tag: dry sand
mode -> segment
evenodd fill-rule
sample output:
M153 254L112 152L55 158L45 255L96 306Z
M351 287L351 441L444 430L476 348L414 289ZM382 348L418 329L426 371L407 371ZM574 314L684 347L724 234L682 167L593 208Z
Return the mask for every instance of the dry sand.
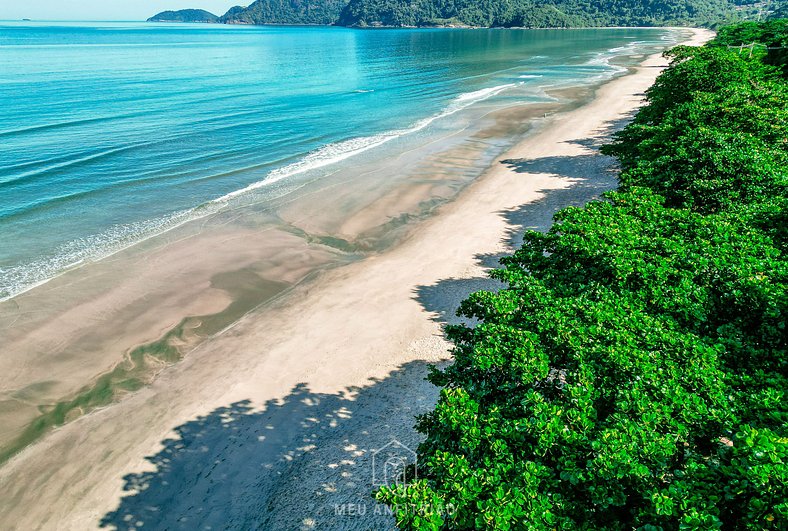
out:
M318 275L268 306L252 311L237 323L193 350L182 362L164 370L151 386L137 391L119 403L74 420L20 453L0 469L0 528L8 529L169 528L297 529L302 528L385 529L393 522L372 501L372 452L395 438L413 448L419 439L412 429L413 415L430 409L438 392L423 381L427 363L447 359L447 345L440 330L462 298L475 289L492 287L483 272L512 247L523 229L549 227L552 214L565 205L584 203L616 185L611 160L596 153L595 146L629 118L665 62L656 55L628 74L600 88L591 104L552 117L543 128L507 153L488 172L390 251ZM700 44L710 33L696 29L689 44ZM221 292L210 304L221 307Z

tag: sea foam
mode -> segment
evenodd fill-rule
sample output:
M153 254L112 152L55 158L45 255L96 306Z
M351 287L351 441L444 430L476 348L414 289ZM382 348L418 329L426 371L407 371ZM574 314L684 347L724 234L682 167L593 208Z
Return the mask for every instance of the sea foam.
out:
M146 239L174 229L190 221L219 212L235 199L293 176L302 174L334 164L375 148L400 137L423 130L436 121L456 113L474 104L501 93L516 84L504 84L459 95L440 112L416 122L409 127L364 137L359 137L328 144L306 155L296 162L271 171L264 178L236 191L231 192L194 208L181 210L161 217L129 224L116 225L100 233L73 240L59 247L53 254L34 261L0 269L0 301L6 300L44 283L69 270L114 254Z
M215 203L223 203L240 196L290 177L334 164L382 145L397 138L423 130L437 120L451 115L464 109L473 104L489 98L516 85L514 84L505 84L463 94L459 96L441 112L419 121L407 128L398 130L394 130L371 136L352 138L344 141L328 144L309 154L295 163L271 171L266 177L243 188L229 193L211 201Z

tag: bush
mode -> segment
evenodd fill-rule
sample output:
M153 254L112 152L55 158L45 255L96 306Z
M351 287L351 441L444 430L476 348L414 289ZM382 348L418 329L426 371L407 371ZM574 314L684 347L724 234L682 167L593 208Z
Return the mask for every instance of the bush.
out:
M621 188L601 201L559 212L549 233L526 232L523 246L490 274L506 286L499 292L477 292L462 303L459 313L479 324L447 327L455 362L443 371L433 369L429 380L443 388L435 411L420 417L416 428L427 436L419 450L418 481L380 489L378 498L396 508L397 524L404 529L646 529L788 529L788 263L785 259L787 86L760 57L751 60L725 48L710 46L698 49L681 47L671 52L673 63L648 93L648 104L606 151L621 158Z

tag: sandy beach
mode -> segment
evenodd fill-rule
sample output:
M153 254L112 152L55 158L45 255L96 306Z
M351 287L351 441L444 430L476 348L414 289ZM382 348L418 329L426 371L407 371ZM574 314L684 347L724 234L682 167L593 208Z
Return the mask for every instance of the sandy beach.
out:
M0 466L0 528L9 529L167 528L172 529L387 529L393 521L371 498L373 453L395 439L414 450L420 439L413 429L414 416L432 408L438 391L423 380L428 364L445 362L450 354L441 327L452 320L458 303L475 289L496 288L483 274L518 243L522 230L549 228L554 211L569 205L581 205L616 186L613 160L597 153L597 146L628 121L666 62L661 56L651 56L631 72L600 87L589 104L551 116L455 198L413 225L397 245L358 260L339 242L305 243L304 235L282 230L265 211L239 224L240 211L212 220L211 237L192 238L193 226L154 242L143 260L126 253L98 264L89 280L64 276L46 288L5 303L3 328L10 331L7 345L34 345L39 357L0 360L7 387L46 367L45 352L79 340L102 356L116 342L146 345L175 327L179 330L164 346L179 363L163 363L146 350L128 358L118 379L138 377L119 402L87 413L45 435ZM335 230L354 242L374 239L362 209ZM62 370L73 373L72 381L88 381L98 371L64 355ZM36 298L45 298L59 318L44 327L42 317L24 309L36 306ZM425 207L422 194L380 198L381 204L413 202L413 212ZM113 337L95 330L90 323L108 319L126 324ZM69 290L96 292L88 307L71 307ZM54 397L75 391L52 383L28 391ZM114 263L125 260L130 269L121 286L111 272ZM706 30L686 30L691 45L699 45L712 35ZM102 289L111 284L127 298L122 307ZM151 308L146 299L151 291L161 292L166 304ZM289 224L311 234L311 222L288 219ZM419 184L435 191L447 184L424 178ZM174 280L190 270L188 289ZM254 300L231 294L256 292ZM259 247L273 250L261 261ZM184 306L193 318L181 322ZM280 208L280 217L297 211ZM19 413L22 425L30 413Z

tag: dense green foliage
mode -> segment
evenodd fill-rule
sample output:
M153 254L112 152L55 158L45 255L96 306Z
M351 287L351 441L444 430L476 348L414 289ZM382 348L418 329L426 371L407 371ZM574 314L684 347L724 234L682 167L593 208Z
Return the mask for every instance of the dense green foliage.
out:
M344 25L423 26L437 24L459 24L484 27L493 26L535 26L566 27L582 25L583 19L563 12L552 5L535 6L526 0L437 1L427 0L416 1L368 0L352 0L343 11L338 23Z
M784 19L774 19L763 22L746 22L739 24L720 28L716 37L711 45L722 45L737 46L741 44L760 43L769 46L784 46L788 40L788 20Z
M651 530L696 529L788 529L788 292L786 162L788 155L788 83L758 55L740 54L723 44L750 25L724 29L713 44L700 48L679 47L668 53L673 62L647 94L648 104L605 151L618 157L622 168L620 188L601 201L559 212L549 233L527 232L523 246L491 274L505 286L498 292L475 292L458 311L477 324L447 327L454 346L454 363L443 371L433 370L429 380L443 388L435 410L419 419L417 427L427 438L419 448L418 479L379 490L378 498L394 507L399 527L408 529Z
M751 22L729 27L723 28L715 40L716 45L732 47L755 44L760 45L753 48L754 53L766 53L765 63L781 67L784 73L788 73L788 34L788 19L775 19L760 23ZM740 53L749 53L749 50L740 49Z
M336 22L342 9L348 0L257 0L246 8L233 8L221 18L221 22L233 24L307 24L330 25Z
M713 25L753 15L757 10L751 0L551 0L539 2L532 0L349 0L257 0L248 7L233 7L217 21L232 24L333 24L364 27L377 26L413 26L462 25L484 27L580 27L603 26ZM196 15L199 10L185 10L177 12L167 11L150 20L214 21Z
M193 23L215 23L219 21L219 17L207 11L200 9L186 9L177 11L164 11L148 19L148 22L170 22Z
M340 25L373 26L422 26L449 22L473 26L492 27L571 27L594 26L645 26L666 25L711 24L735 18L734 5L730 0L659 0L651 3L640 0L550 0L546 2L536 2L532 0L350 0L339 19Z

